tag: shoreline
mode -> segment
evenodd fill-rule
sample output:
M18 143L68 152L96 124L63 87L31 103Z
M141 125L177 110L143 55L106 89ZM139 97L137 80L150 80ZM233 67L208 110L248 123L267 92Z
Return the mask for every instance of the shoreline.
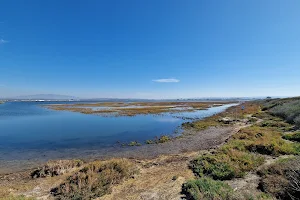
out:
M79 148L75 148L39 151L38 149L24 152L21 150L8 151L3 153L0 165L0 174L12 173L31 169L37 167L50 160L71 159L81 159L87 161L98 159L103 160L113 158L122 158L147 159L154 158L163 155L179 154L187 152L191 152L199 150L207 150L216 147L224 142L231 134L233 127L211 127L205 130L201 130L186 128L185 129L181 123L182 131L181 136L172 138L167 142L155 144L144 144L141 146L128 146L122 147L119 143L112 146L101 149L97 149L83 150ZM232 108L230 107L223 111L207 118L218 116ZM10 153L19 156L13 160L10 160ZM194 119L192 122L198 121L199 119ZM200 120L201 121L205 120L206 118Z

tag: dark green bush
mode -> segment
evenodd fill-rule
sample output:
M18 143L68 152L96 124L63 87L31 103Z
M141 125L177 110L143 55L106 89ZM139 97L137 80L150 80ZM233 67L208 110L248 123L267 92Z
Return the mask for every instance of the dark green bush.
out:
M189 181L183 185L183 190L182 188L183 194L185 194L188 200L199 200L201 199L206 200L212 200L217 199L228 200L233 199L233 191L231 187L227 184L220 181L216 181L209 178L201 178L197 180L193 180Z
M152 140L146 140L146 142L144 143L148 144L152 144L156 143Z
M229 180L235 177L235 173L234 169L227 164L222 162L218 161L218 159L212 155L204 155L206 156L202 156L197 159L196 159L191 162L191 169L192 167L194 173L199 177L203 177L204 175L208 175L212 177L213 179L218 180Z
M300 127L300 115L298 116L294 119L294 122L299 129Z
M257 156L253 154L232 149L228 150L224 148L220 151L214 154L200 156L200 157L192 161L191 162L190 167L193 171L198 177L209 176L216 180L229 180L236 177L243 177L246 172L254 169L262 163L264 159L260 156Z
M294 141L300 142L300 132L296 132L296 133L287 134L283 136L284 139Z
M292 130L292 125L291 125L287 123L282 121L278 121L273 119L269 120L266 120L260 123L259 126L262 127L268 127L275 128L279 130L285 131L289 131Z
M140 145L142 144L137 141L132 141L127 145L130 146L142 146Z
M300 115L300 99L292 99L289 101L283 101L281 102L279 101L278 105L275 106L269 110L272 114L280 117L284 119L288 122L291 123L295 123L295 119L297 122L297 120Z
M166 135L162 135L161 137L157 138L156 143L164 143L169 141L172 139L170 137Z

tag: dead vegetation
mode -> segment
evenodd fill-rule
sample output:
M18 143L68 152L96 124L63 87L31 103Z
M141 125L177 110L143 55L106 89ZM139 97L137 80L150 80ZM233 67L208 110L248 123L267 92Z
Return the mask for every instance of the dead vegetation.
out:
M300 157L298 156L294 158L282 159L278 160L277 162L269 166L263 168L258 171L258 173L261 178L259 185L259 187L262 191L270 194L275 197L279 199L296 199L300 197Z
M51 161L47 162L44 166L33 171L30 175L33 178L44 178L49 176L53 177L54 176L58 176L69 172L82 166L83 165L83 161L79 160L58 160L56 161Z
M80 199L84 200L87 199L91 199L103 196L103 195L111 193L113 186L122 183L123 181L133 177L138 171L134 164L128 160L122 159L106 161L97 161L90 163L77 172L70 176L61 184L59 186L52 189L51 192L55 199Z

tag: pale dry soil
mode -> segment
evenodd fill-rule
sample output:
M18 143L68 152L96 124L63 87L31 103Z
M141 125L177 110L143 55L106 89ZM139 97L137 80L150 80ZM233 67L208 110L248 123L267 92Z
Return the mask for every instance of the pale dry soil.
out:
M190 179L194 179L194 175L190 169L188 169L188 164L190 159L198 155L198 153L191 153L187 154L170 156L162 156L154 160L144 161L140 161L140 165L142 166L140 170L140 174L135 177L114 188L112 193L103 197L97 199L102 200L116 200L120 199L127 200L145 200L174 199L181 199L182 195L180 194L182 185L185 182Z

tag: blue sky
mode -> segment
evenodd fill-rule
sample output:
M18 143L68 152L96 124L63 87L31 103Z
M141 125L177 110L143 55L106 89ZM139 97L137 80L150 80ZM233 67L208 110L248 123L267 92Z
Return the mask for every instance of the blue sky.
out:
M58 94L82 97L157 98L181 98L233 96L300 96L300 0L269 0L235 1L209 0L205 1L161 0L142 1L138 0L100 0L77 1L57 0L48 1L32 0L0 1L0 97L7 97L32 94Z

